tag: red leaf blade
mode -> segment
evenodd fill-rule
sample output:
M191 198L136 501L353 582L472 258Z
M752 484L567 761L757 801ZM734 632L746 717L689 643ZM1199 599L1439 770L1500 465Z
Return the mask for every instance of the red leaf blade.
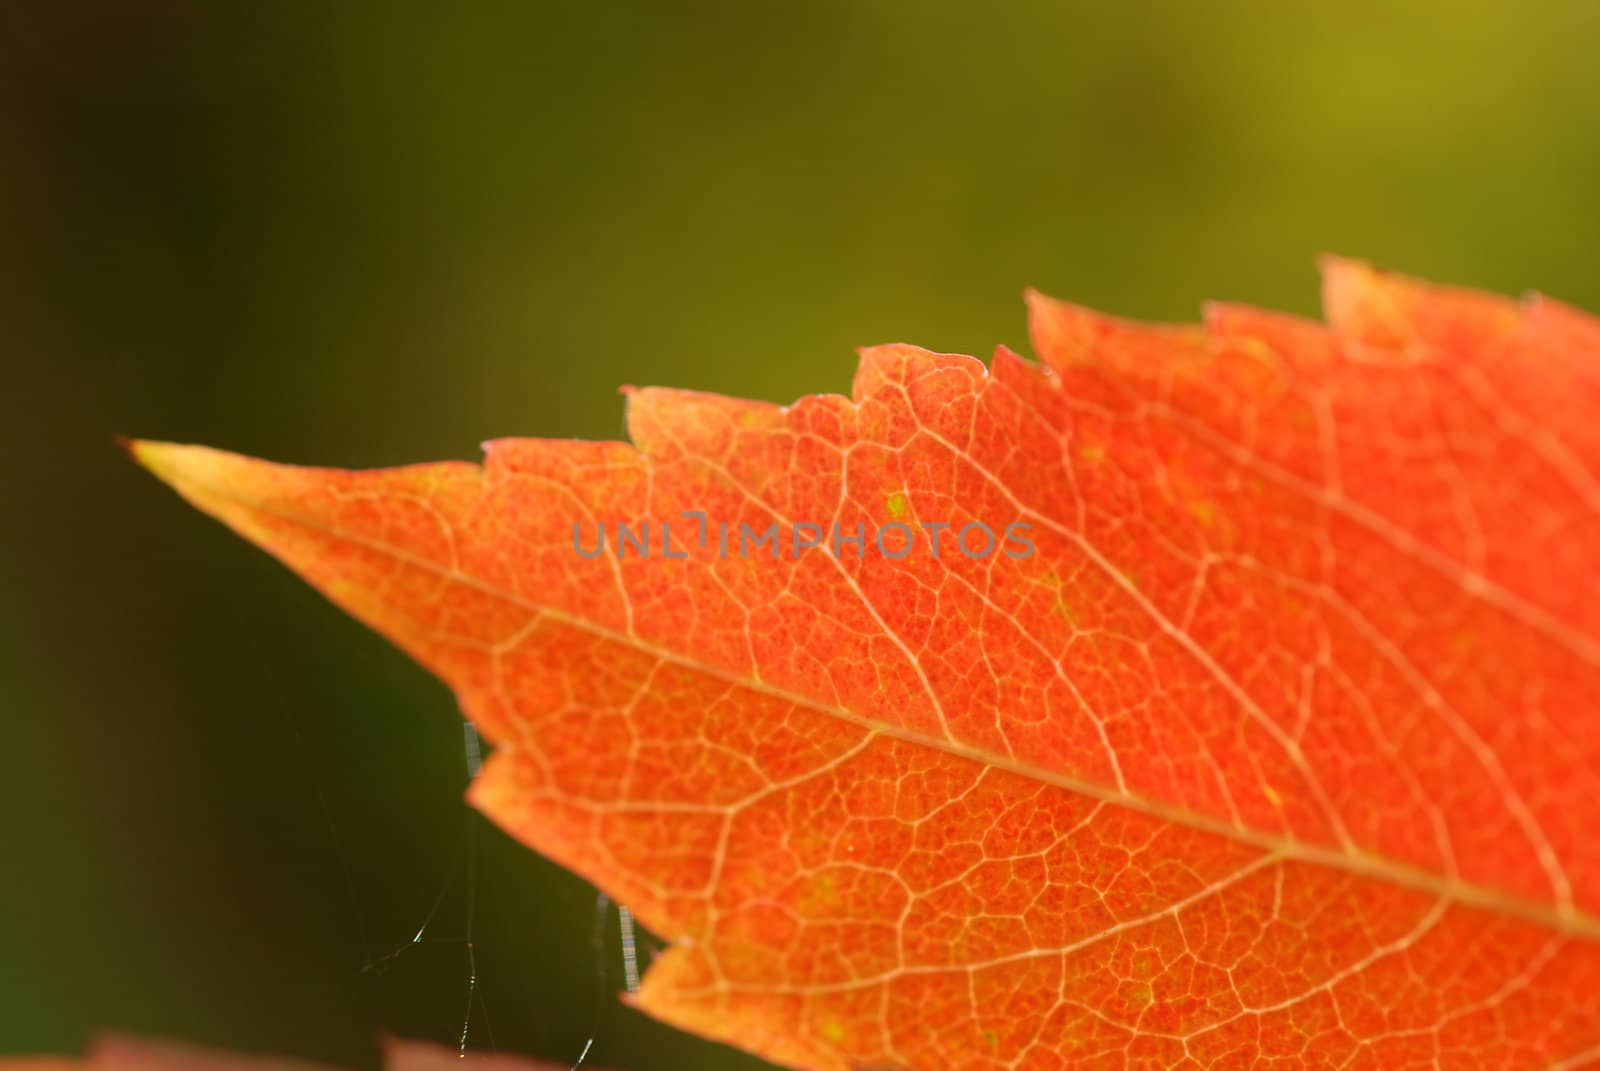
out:
M292 468L194 447L136 443L141 462L441 674L496 749L471 798L510 833L601 885L672 942L634 1000L652 1015L797 1067L1203 1066L1269 1056L1292 1066L1571 1066L1600 1054L1600 733L1600 606L1586 596L1600 572L1600 326L1570 309L1435 288L1334 261L1327 270L1330 328L1240 308L1213 308L1203 328L1144 328L1033 297L1032 334L1048 372L1001 350L992 364L895 345L864 351L852 398L812 395L787 408L659 388L629 394L630 445L522 440L489 443L486 461L364 472ZM935 553L928 525L1027 525L1028 555ZM673 558L660 532L688 514L782 536L780 554L726 553L684 520ZM799 551L797 524L845 534L905 527L918 544L901 557L872 542ZM654 527L656 555L617 543L595 558L580 553L599 523Z

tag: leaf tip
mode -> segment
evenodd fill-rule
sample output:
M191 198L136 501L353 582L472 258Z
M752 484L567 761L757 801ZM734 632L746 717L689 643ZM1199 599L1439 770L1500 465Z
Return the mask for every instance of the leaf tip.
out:
M210 507L201 504L195 497L204 490L236 486L260 469L274 466L203 446L139 439L123 439L118 442L132 460L165 484L208 511Z
M116 445L132 460L164 482L174 483L175 466L179 453L187 448L175 444L120 436L113 437Z
M1343 274L1348 275L1371 274L1377 271L1370 262L1359 258L1332 253L1323 253L1317 256L1315 263L1320 274L1324 276Z

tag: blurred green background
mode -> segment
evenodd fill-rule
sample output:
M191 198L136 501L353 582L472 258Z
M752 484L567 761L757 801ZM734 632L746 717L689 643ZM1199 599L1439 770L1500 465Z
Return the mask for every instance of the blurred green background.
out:
M1130 316L1188 319L1212 296L1315 313L1315 254L1345 252L1416 273L1513 292L1534 287L1600 309L1600 4L963 6L926 3L770 5L255 5L152 3L10 12L0 26L0 226L4 226L5 416L0 772L0 1051L77 1048L100 1027L375 1066L374 1031L453 1041L465 1007L462 752L455 705L443 688L265 558L181 503L111 448L113 432L204 442L283 460L362 466L475 455L478 441L507 434L617 438L621 383L663 383L776 400L849 386L856 344L901 340L987 355L998 341L1026 348L1020 293L1025 284ZM477 878L478 1043L571 1062L593 1034L592 1063L630 1071L757 1067L622 1009L615 919L595 942L595 892L484 826ZM378 973L361 966L408 941L449 877L455 878L425 941Z

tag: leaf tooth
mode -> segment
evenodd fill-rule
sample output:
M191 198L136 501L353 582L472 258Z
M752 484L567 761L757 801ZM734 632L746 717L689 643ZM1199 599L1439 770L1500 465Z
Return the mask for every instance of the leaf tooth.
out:
M1364 261L1334 256L1321 257L1323 315L1336 336L1367 360L1415 360L1425 352L1448 351L1455 360L1472 360L1490 345L1510 337L1520 329L1523 313L1519 303L1497 295L1469 289L1432 284L1398 273L1379 270Z
M1192 324L1151 323L1115 317L1047 296L1030 288L1024 295L1029 311L1029 332L1034 350L1039 359L1059 372L1084 365L1119 370L1147 371L1162 361L1180 360L1203 348L1207 339L1203 328Z

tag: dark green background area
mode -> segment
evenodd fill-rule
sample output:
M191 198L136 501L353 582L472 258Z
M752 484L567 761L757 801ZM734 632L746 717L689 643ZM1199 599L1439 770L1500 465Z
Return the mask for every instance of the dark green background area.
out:
M1334 250L1436 278L1599 305L1600 5L1166 5L1140 7L947 4L370 6L290 4L237 9L172 2L5 16L0 26L0 281L4 291L0 669L0 1051L77 1048L100 1027L375 1066L374 1031L453 1040L465 1001L462 763L457 710L444 688L256 551L182 504L111 448L113 432L208 443L282 460L362 466L475 455L480 440L507 435L619 437L622 383L666 384L776 400L849 388L856 345L897 340L986 355L1000 342L1027 349L1019 292L1028 285L1129 316L1189 320L1208 297L1316 312L1315 254ZM632 1071L756 1067L623 1009L614 921L596 951L594 891L484 825L477 885L479 980L498 1047L572 1061L592 1032L594 1064ZM427 941L377 975L361 965L408 941L449 875L456 877Z

